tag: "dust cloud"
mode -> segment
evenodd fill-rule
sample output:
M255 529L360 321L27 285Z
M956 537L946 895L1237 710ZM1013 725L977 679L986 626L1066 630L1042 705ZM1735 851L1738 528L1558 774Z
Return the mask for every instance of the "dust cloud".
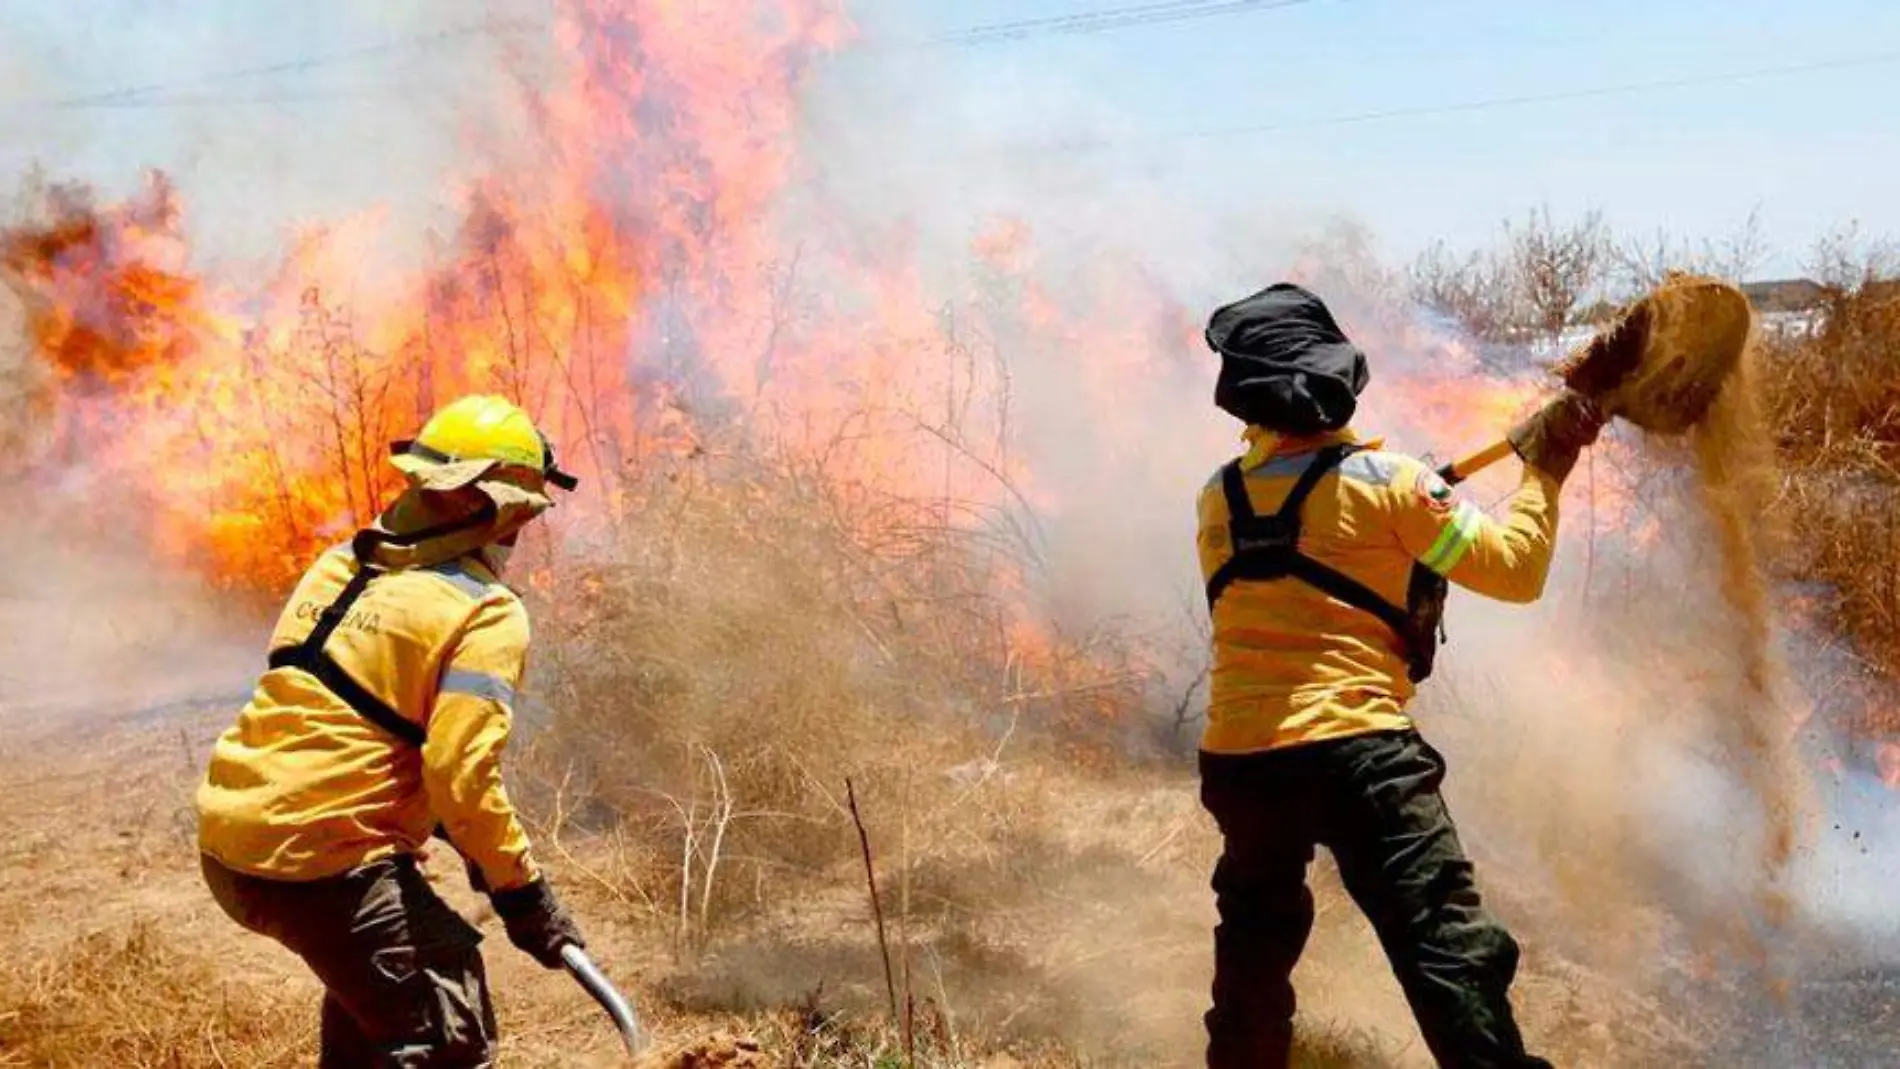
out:
M111 474L80 464L0 469L0 492L8 496L7 521L0 525L0 558L8 562L0 581L0 736L9 745L142 717L158 721L172 705L221 696L240 703L246 695L262 638L253 607L222 600L195 578L156 564L141 539L133 497L114 490ZM0 382L9 387L0 401L3 442L12 457L33 456L41 451L43 369L30 358L24 315L11 294L0 288Z

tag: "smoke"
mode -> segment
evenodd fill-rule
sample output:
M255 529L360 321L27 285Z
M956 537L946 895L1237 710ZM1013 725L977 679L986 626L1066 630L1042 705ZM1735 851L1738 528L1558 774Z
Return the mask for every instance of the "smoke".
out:
M110 508L111 495L0 482L0 489L15 501L8 523L0 528L0 552L10 564L0 583L0 626L8 637L0 653L0 720L6 721L8 744L27 747L52 738L70 738L75 728L92 731L134 723L165 723L175 710L209 703L241 704L256 674L263 637L248 609L212 593L190 576L154 566L146 547L111 533L128 521Z
M11 228L4 237L0 316L0 490L11 502L8 521L0 527L0 556L9 562L0 589L0 716L18 745L140 718L159 720L174 706L214 700L236 705L248 691L262 637L250 604L206 589L199 576L155 562L146 535L150 526L134 483L153 472L115 467L90 448L90 427L62 406L61 386L72 388L71 404L111 408L113 389L147 365L163 366L191 331L162 300L193 288L128 248L82 236L91 210L74 203L51 228ZM56 289L70 302L55 315L36 298ZM44 294L12 289L30 275L47 287ZM30 249L21 239L45 239ZM122 293L112 285L133 280Z
M193 213L197 256L236 274L270 269L291 230L312 220L342 220L381 206L401 216L381 254L412 260L425 254L428 227L453 220L448 178L468 160L471 116L490 126L511 76L505 57L524 53L525 28L545 21L545 5L531 0L432 0L395 7L366 0L347 0L318 9L282 10L231 5L181 18L170 6L116 2L17 12L0 47L0 102L10 129L0 151L0 174L36 169L96 186L107 196L131 193L148 167L178 175L186 202L217 209Z

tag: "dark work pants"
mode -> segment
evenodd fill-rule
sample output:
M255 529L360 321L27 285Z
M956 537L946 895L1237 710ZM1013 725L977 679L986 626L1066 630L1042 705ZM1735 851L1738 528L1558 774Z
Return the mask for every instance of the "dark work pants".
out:
M1439 790L1445 771L1442 757L1414 731L1379 733L1247 755L1201 754L1202 800L1219 825L1225 845L1213 879L1220 921L1216 932L1213 1007L1207 1015L1209 1069L1281 1069L1289 1064L1295 999L1290 980L1314 921L1314 903L1305 875L1317 844L1330 848L1349 894L1373 925L1432 1053L1441 1066L1469 1069L1549 1066L1526 1053L1507 995L1520 956L1517 944L1481 904L1472 871Z
M223 910L244 928L273 938L301 957L326 987L322 1008L320 1069L481 1069L492 1065L495 1022L479 948L480 934L435 894L410 857L375 862L341 876L308 882L271 881L235 872L206 856L202 867L207 884Z

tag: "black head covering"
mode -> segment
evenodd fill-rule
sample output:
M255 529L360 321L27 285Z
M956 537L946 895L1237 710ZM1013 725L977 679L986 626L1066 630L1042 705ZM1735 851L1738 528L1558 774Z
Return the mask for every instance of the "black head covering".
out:
M1215 311L1204 334L1208 345L1222 357L1215 395L1215 404L1238 419L1288 434L1311 434L1345 427L1356 410L1356 398L1370 380L1365 354L1347 339L1322 301L1303 287L1282 282Z

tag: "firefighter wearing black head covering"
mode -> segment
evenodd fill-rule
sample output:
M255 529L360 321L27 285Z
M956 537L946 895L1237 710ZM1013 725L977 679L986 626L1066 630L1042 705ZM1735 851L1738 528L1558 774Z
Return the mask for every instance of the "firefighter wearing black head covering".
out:
M1480 903L1472 872L1439 789L1446 767L1405 714L1416 683L1430 673L1446 581L1494 598L1527 603L1541 594L1551 558L1561 484L1603 422L1592 404L1565 393L1512 431L1510 438L1525 463L1522 481L1500 520L1461 500L1429 466L1357 436L1348 424L1369 378L1365 355L1349 342L1319 298L1295 285L1280 284L1214 312L1205 338L1222 360L1215 403L1247 424L1248 452L1216 473L1200 496L1198 544L1213 622L1214 661L1209 717L1201 748L1202 798L1223 834L1224 850L1214 876L1219 918L1207 1064L1212 1069L1266 1069L1289 1064L1295 999L1290 979L1315 917L1305 874L1317 844L1329 847L1350 895L1371 921L1435 1058L1447 1067L1544 1066L1526 1052L1508 998L1519 947Z

